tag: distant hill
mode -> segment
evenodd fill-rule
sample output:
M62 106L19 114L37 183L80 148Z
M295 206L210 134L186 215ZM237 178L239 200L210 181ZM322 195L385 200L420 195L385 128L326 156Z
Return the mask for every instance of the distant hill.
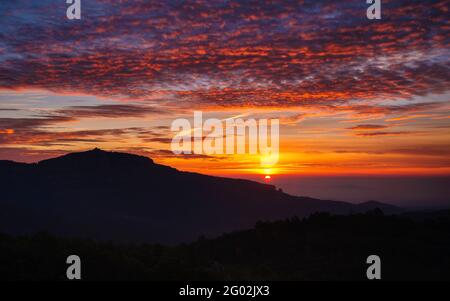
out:
M287 218L295 216L304 217L316 212L327 212L344 214L362 212L378 208L389 214L401 212L399 208L381 203L373 202L355 205L349 203L292 196L277 190L274 186L245 180L215 177L180 171L173 168L156 164L150 158L129 154L95 150L71 154L33 164L26 164L0 160L0 181L2 188L0 199L0 231L13 234L46 231L54 234L119 241L130 241L172 243L194 240L201 235L212 236L231 231L251 228L259 220L269 221Z

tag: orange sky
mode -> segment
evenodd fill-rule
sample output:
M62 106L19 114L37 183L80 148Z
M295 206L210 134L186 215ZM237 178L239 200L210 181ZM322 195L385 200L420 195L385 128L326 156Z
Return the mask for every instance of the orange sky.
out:
M261 166L259 155L174 155L170 150L170 141L176 133L170 131L171 122L178 117L192 119L194 112L155 113L151 111L143 113L139 110L128 112L128 102L122 109L129 115L119 116L108 115L107 109L115 108L116 103L107 108L105 99L96 99L97 106L105 106L103 112L99 109L92 114L78 107L79 112L70 112L79 115L68 117L27 117L56 110L52 108L39 107L52 97L63 99L69 103L87 98L90 103L95 101L87 96L71 96L40 92L18 92L2 91L0 97L5 99L12 96L24 102L34 99L37 107L20 111L3 111L9 114L28 114L13 124L0 132L2 143L1 154L3 158L24 161L34 161L73 151L85 150L97 147L105 149L137 153L152 157L156 162L173 166L180 169L218 175L261 174L394 174L416 174L425 175L450 174L448 105L415 107L411 106L399 112L387 106L381 111L348 107L340 108L307 108L303 107L262 109L232 108L204 112L205 118L229 118L240 114L244 118L279 118L281 123L280 130L280 161L272 166Z
M0 25L2 36L0 40L0 159L32 162L70 152L96 148L149 155L157 162L186 170L218 175L271 174L304 174L325 175L380 174L435 175L450 174L450 83L448 5L443 1L383 1L384 18L375 21L366 19L366 1L262 1L256 6L240 0L222 1L189 0L175 6L167 2L93 0L83 7L85 17L80 21L69 22L64 18L66 5L44 0L38 3L0 2ZM280 120L280 161L272 166L261 166L259 156L176 156L170 152L170 142L175 133L170 132L171 122L179 117L192 119L194 110L203 111L206 118L226 119L235 116L246 118L275 118Z

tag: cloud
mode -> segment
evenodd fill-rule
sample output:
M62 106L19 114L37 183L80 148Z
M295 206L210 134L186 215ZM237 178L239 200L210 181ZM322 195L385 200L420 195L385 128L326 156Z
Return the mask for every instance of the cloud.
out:
M450 145L442 144L444 145L424 145L426 146L419 145L415 147L405 148L398 148L390 150L389 152L392 153L408 155L429 156L443 157L448 158L450 157Z
M86 143L95 144L112 141L125 143L131 137L158 137L160 133L151 129L137 127L106 129L74 130L62 129L56 126L60 123L74 120L70 117L48 116L45 118L0 118L0 144L7 145L21 145L44 146L48 147L53 146L59 146L74 147L81 142Z
M212 156L201 154L174 154L171 150L159 149L155 150L147 151L147 154L151 156L153 158L174 158L187 160L194 159L202 159L215 160L219 160L224 157L216 156Z
M423 132L413 131L398 131L384 132L381 131L377 132L364 132L356 133L357 136L369 137L384 136L393 136L406 135L410 135L422 133Z
M11 118L0 118L0 143L7 144L25 144L53 146L57 145L61 146L63 145L67 146L71 143L79 142L92 143L106 142L105 137L112 137L116 140L129 135L136 135L138 136L149 135L153 138L159 132L164 131L161 127L153 131L141 128L130 128L108 129L76 131L59 128L63 124L78 121L84 118L115 118L144 117L150 115L157 115L166 114L166 112L150 106L131 104L119 104L115 105L77 106L67 107L60 109L46 111L33 117Z
M370 130L383 129L388 127L385 125L366 124L365 124L361 124L353 127L348 128L348 129L353 130Z
M76 92L119 99L138 99L190 108L200 107L287 107L303 105L317 105L340 104L354 100L401 99L447 92L450 82L448 51L448 9L444 1L383 1L383 22L371 22L364 17L367 7L364 1L237 1L219 1L193 0L180 2L116 1L102 0L90 1L83 6L83 20L78 24L64 20L66 4L43 0L38 3L10 2L0 4L2 32L0 36L0 89L43 89L60 92Z
M0 109L0 145L16 147L18 155L33 157L40 152L51 149L68 151L94 146L121 148L126 151L142 146L141 152L150 151L161 158L173 158L169 151L150 149L154 145L167 144L171 141L168 125L157 125L152 128L130 127L130 120L115 120L123 118L141 119L132 122L139 125L147 116L168 118L170 113L182 115L195 109L224 113L270 109L270 116L280 115L282 126L287 125L283 144L299 152L303 144L295 142L308 135L314 135L317 145L339 144L338 135L346 146L357 137L367 137L367 144L360 149L371 148L382 137L398 137L397 151L418 156L426 150L416 147L415 135L431 133L429 140L440 142L449 106L450 68L448 46L448 1L433 1L383 0L383 20L375 22L365 19L367 4L360 0L343 1L327 0L281 1L242 0L130 1L94 0L83 2L83 19L77 23L65 20L66 1L41 0L37 1L0 1L0 94L3 105ZM314 152L322 148L314 147L303 166L314 168ZM350 122L350 136L335 127L335 123ZM324 166L357 165L361 162L319 162ZM230 162L230 168L254 167L254 163ZM392 121L403 127L397 131L382 123ZM85 97L86 102L75 102L74 95ZM10 157L12 148L0 153ZM41 91L28 97L23 95L35 91ZM304 128L296 132L299 121ZM167 122L161 118L155 124ZM108 101L98 105L96 100Z
M74 118L96 118L100 117L111 118L138 117L143 117L150 114L165 114L165 112L160 109L148 106L138 105L124 105L119 104L115 105L108 105L86 106L74 106L62 109L55 112L62 115L67 116L71 116Z
M430 101L428 102L419 102L415 103L394 105L376 104L362 104L356 103L336 105L331 104L319 106L318 108L324 111L340 112L353 114L355 118L373 117L374 116L384 117L392 115L402 115L406 116L417 115L416 113L434 110L448 110L448 102L436 102ZM385 121L397 121L399 120L388 119ZM404 118L408 120L412 118Z
M69 122L76 120L72 117L67 116L51 115L42 115L42 116L30 118L0 118L0 129L12 129L16 131L33 129L40 128L53 125L59 123Z
M7 135L11 135L15 133L15 130L13 129L0 129L0 135L2 134Z
M429 144L427 145L419 144L419 145L401 148L393 148L388 145L381 149L375 150L367 150L349 149L345 149L335 150L334 153L343 154L356 154L379 155L388 155L392 154L397 155L422 156L439 157L448 158L450 155L450 145L446 144L438 145Z
M148 142L155 142L165 144L171 144L172 142L172 138L166 137L153 137L149 138L143 139L143 141Z
M304 113L297 113L292 115L284 117L280 117L281 123L281 124L286 125L295 125L299 123L305 119L306 117L310 116L310 114Z

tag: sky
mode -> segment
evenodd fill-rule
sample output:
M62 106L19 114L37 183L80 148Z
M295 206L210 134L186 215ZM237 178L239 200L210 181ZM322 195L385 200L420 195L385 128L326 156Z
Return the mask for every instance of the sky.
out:
M184 170L227 176L262 175L312 176L359 175L450 176L450 46L449 1L382 1L382 20L368 20L366 0L334 1L266 1L262 0L246 1L193 0L189 1L138 1L96 0L82 1L82 20L67 20L66 15L67 4L63 0L17 1L0 0L0 159L33 162L71 152L98 148L146 155L158 162ZM192 118L194 110L202 111L206 117L224 119L236 116L248 118L278 118L280 122L280 161L269 168L262 167L256 155L174 155L169 149L174 133L170 131L171 122L178 118Z

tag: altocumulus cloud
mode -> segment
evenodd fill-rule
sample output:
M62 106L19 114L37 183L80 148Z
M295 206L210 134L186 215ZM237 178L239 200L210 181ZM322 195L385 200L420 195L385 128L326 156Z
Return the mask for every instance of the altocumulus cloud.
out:
M81 23L66 22L64 1L37 1L1 1L0 7L0 89L45 89L58 92L72 91L121 99L136 99L175 104L188 107L231 106L285 106L341 104L354 99L364 100L408 98L447 91L450 83L448 52L449 33L448 20L449 1L383 1L383 21L371 22L365 18L366 1L312 1L235 1L124 1L101 0L84 1ZM90 114L86 108L72 108L80 114ZM105 115L112 114L107 107L96 111Z

